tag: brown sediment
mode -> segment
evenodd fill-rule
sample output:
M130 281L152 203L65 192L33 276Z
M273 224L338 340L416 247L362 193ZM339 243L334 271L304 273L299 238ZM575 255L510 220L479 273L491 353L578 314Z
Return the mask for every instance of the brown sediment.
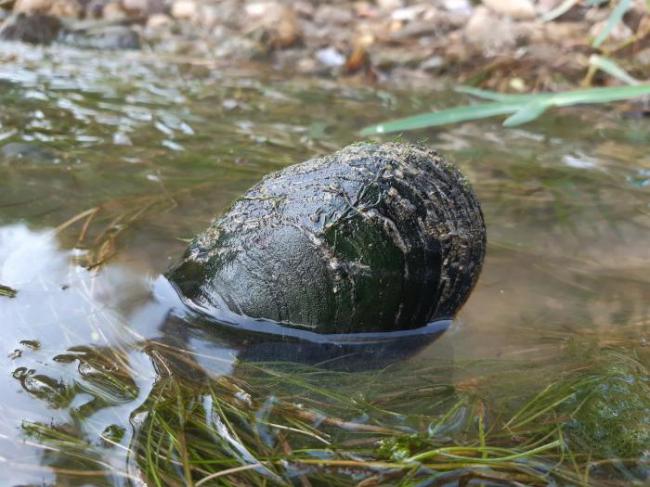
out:
M312 0L291 1L285 0L91 0L0 0L0 37L38 43L61 42L80 47L104 49L138 48L142 44L169 61L210 69L236 65L268 65L286 75L343 77L362 83L397 83L401 86L433 86L450 79L503 91L525 92L543 90L557 91L577 86L619 83L616 78L603 75L590 60L592 54L603 55L619 63L632 76L642 80L648 77L650 13L643 0L633 0L624 16L608 33L602 44L594 44L594 40L607 26L615 1L589 6L579 1L569 5L558 0L486 0L479 2L464 0L395 0L370 2L338 1L334 4ZM13 12L3 25L2 18Z

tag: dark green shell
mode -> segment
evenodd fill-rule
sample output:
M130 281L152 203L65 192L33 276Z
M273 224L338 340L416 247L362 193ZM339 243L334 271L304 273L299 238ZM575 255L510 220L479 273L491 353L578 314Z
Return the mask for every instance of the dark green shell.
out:
M365 143L350 146L336 153L291 166L267 176L233 204L229 211L193 240L180 263L166 274L187 302L206 313L225 309L243 317L262 318L322 333L343 333L402 330L418 327L436 319L451 318L465 302L478 278L485 253L486 233L480 206L467 181L456 168L434 150L398 143L375 144Z

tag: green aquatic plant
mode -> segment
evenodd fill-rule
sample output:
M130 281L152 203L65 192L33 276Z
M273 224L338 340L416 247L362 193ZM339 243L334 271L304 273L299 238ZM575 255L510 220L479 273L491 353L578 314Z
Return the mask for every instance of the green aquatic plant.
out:
M650 451L650 373L644 365L634 358L615 352L607 352L610 356L599 365L599 370L591 378L590 387L580 389L566 406L576 406L575 413L567 424L566 429L576 441L581 443L581 449L587 450L602 458L634 459L639 458Z
M483 375L449 381L450 363L423 363L377 371L343 372L289 363L237 363L237 374L209 378L194 360L195 353L157 342L143 343L159 375L143 402L131 412L128 421L105 428L96 441L79 420L68 423L23 423L23 435L46 452L47 462L61 483L85 481L103 484L144 481L149 485L316 485L351 486L473 483L516 485L591 485L605 479L620 478L642 482L647 472L648 426L648 372L641 358L628 348L602 348L585 341L566 347L561 361L553 357L550 362L510 361L455 364L455 374L480 369ZM99 377L96 388L83 387L83 393L114 403L137 395L127 366L116 360L110 385ZM65 356L80 356L85 368L100 369L106 366L106 351L84 349ZM531 377L539 374L539 390L530 389ZM556 367L553 381L548 383L549 367Z
M589 59L590 69L588 76L592 77L591 71L600 70L621 81L629 85L637 85L641 83L633 77L618 64L610 58L596 55L592 55Z
M614 29L622 20L624 15L630 8L632 4L632 0L619 0L615 5L610 14L604 27L593 41L592 46L596 48L600 47L609 36Z
M0 284L0 297L5 297L12 298L16 297L17 293L17 291L11 287Z
M587 104L600 104L631 99L650 94L650 84L640 84L631 86L594 88L555 93L515 94L506 94L469 87L460 87L456 91L489 101L488 102L450 108L394 120L366 127L360 133L364 136L400 132L470 121L502 115L510 115L502 124L506 127L513 127L530 122L538 118L547 110L554 107L564 107Z

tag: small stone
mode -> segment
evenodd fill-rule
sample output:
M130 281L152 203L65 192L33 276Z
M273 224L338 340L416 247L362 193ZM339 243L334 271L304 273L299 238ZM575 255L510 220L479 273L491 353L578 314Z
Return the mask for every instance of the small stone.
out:
M417 20L405 24L403 28L395 31L391 36L392 39L397 40L402 40L412 38L428 36L433 36L439 31L441 26L437 23L429 21Z
M365 1L358 1L353 4L353 12L356 17L361 18L376 18L379 14L379 10L375 4L371 4Z
M82 10L81 6L75 1L60 0L62 1L55 1L52 6L47 13L50 15L57 17L66 17L77 18L81 16Z
M379 49L373 57L373 64L381 69L390 69L396 66L408 66L415 67L421 64L426 58L431 53L423 50L418 50L401 47L392 48L386 47L385 48Z
M482 0L484 5L485 5L495 12L504 15L508 16L514 19L529 19L534 18L536 14L534 4L529 0Z
M148 11L148 0L122 0L122 7L127 11L139 13L144 13Z
M222 106L226 111L230 111L234 110L239 107L239 103L236 99L230 98L222 100Z
M274 8L275 2L254 2L248 3L245 7L245 11L248 16L253 17L261 17L265 15L268 11L270 9Z
M102 50L113 50L136 49L140 49L140 38L137 32L127 26L119 25L108 25L100 28L79 33L70 32L61 37L60 42L69 45L79 48L95 49Z
M319 62L326 66L331 67L339 67L345 64L346 60L345 56L338 51L332 47L327 48L318 50L316 53L316 57Z
M302 32L295 11L290 7L274 1L258 2L247 5L246 12L250 19L248 32L258 38L261 43L271 48L287 48L295 45L302 39Z
M514 91L523 92L527 91L528 89L523 79L519 77L515 77L511 79L510 78L509 84L510 88L514 90Z
M584 21L590 24L594 24L601 21L606 20L609 16L611 12L607 9L595 8L591 8L586 11L584 15Z
M542 43L545 41L544 24L535 20L513 22L513 34L519 45L528 45L532 43ZM548 50L551 50L554 46L549 46ZM546 43L541 45L546 49Z
M128 146L132 145L132 142L128 135L123 132L122 132L117 131L113 136L113 144L116 145Z
M548 22L543 25L543 32L546 38L546 42L550 42L560 44L568 39L581 39L586 33L586 27L583 22ZM539 41L544 42L544 39Z
M63 0L55 1L54 3L48 12L48 14L52 15L55 17L66 17L77 18L81 17L83 10L80 4L75 1Z
M46 14L58 17L79 17L81 13L81 8L79 4L76 0L17 0L14 6L13 11L17 13L37 13Z
M197 13L197 6L195 2L191 0L178 0L173 3L171 10L171 13L174 18L181 19L190 19L194 17Z
M650 65L650 48L646 48L636 53L635 58L637 62L643 65Z
M398 9L392 12L391 17L393 20L402 21L412 21L420 18L425 13L427 9L427 5L415 5L411 6Z
M449 12L457 13L469 16L473 11L473 7L471 3L467 0L444 0L443 3L444 9Z
M314 15L314 23L321 25L346 25L354 20L353 15L351 11L338 5L337 6L325 4L319 6Z
M308 58L301 58L296 65L296 68L298 72L306 74L312 73L316 71L317 67L315 60Z
M147 29L157 30L168 25L172 22L172 19L168 16L164 14L154 14L148 18L146 26Z
M302 34L295 14L293 10L289 8L284 8L277 19L275 26L271 31L271 36L269 42L273 47L285 48L290 47L296 44L300 41Z
M310 1L302 0L292 1L292 6L297 15L304 18L312 18L315 12L315 7Z
M103 10L107 3L107 0L90 0L85 8L85 18L92 19L97 19L103 17Z
M127 13L125 11L122 7L120 3L116 2L110 2L103 7L102 12L102 17L107 20L116 20L123 19L127 17Z
M18 13L6 19L0 27L0 39L18 41L34 44L49 44L57 38L61 30L62 25L59 19L52 16L41 14L36 14L28 15L24 13Z
M390 11L399 8L403 7L404 2L402 1L404 0L376 0L377 6L381 9L385 11Z
M480 6L475 9L474 13L467 23L463 32L468 43L481 50L484 54L489 55L505 49L514 47L517 41L512 20L507 17L499 17L485 7Z
M218 8L212 5L208 5L202 4L198 12L198 22L203 26L209 29L213 29L216 27L224 27L220 25L222 16Z
M444 66L445 62L443 58L439 56L434 55L424 61L420 64L420 68L427 71L431 71L436 70Z
M245 37L239 36L226 36L223 40L214 50L211 54L216 58L244 59L248 60L252 59L256 56L262 54L259 49L259 45L254 41Z
M634 32L639 32L639 28L647 19L650 6L645 0L632 0L630 8L628 9L623 18L623 22Z
M50 9L53 4L53 0L17 0L14 5L13 11L17 13L46 13Z

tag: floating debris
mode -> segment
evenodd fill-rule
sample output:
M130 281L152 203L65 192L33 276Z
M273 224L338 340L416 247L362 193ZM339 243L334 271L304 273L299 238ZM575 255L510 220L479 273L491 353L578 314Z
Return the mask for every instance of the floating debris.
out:
M16 297L18 291L14 289L8 286L7 286L0 284L0 296L5 297L12 298Z

